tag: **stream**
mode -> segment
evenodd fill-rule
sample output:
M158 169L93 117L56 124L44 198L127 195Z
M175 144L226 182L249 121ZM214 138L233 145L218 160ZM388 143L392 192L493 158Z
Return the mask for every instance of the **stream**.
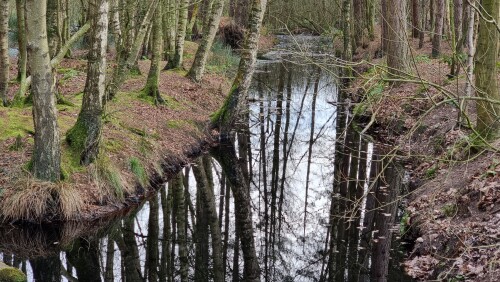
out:
M320 55L329 49L325 40L312 37L290 37L282 36L276 50L264 55L258 63L249 94L249 107L240 123L235 144L240 161L233 166L240 166L248 174L252 206L255 242L262 280L275 281L413 281L405 274L401 263L405 254L404 242L399 241L402 212L399 206L399 197L406 193L405 172L401 165L389 160L380 146L370 138L357 133L364 127L355 123L350 112L350 101L338 87L337 70L327 65ZM5 263L22 269L32 281L165 281L166 274L179 282L179 250L174 233L175 228L172 207L169 203L170 181L162 191L132 210L101 222L83 223L68 223L62 226L16 225L0 225L0 256ZM241 281L243 273L243 259L236 236L234 220L234 203L221 168L213 158L211 165L216 203L227 251L224 263L226 281ZM197 257L193 245L202 244L211 253L209 239L198 241L192 236L195 229L209 228L195 224L199 211L196 180L190 167L183 170L186 201L189 280L194 280ZM204 281L209 281L210 273L206 273ZM310 42L297 48L301 42Z

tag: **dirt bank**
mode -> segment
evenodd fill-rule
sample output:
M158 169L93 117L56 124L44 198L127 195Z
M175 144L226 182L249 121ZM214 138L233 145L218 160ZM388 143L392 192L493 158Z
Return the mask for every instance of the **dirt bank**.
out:
M184 77L194 58L197 45L191 42L186 42L184 70L161 71L160 92L166 101L166 105L154 106L153 100L143 95L141 90L145 84L150 61L139 61L140 74L130 76L115 99L107 104L100 158L93 164L87 167L80 166L78 152L72 152L65 140L65 134L74 124L80 109L86 74L86 59L64 59L57 71L59 80L58 89L64 98L64 104L58 105L58 120L61 136L63 180L56 184L36 181L29 172L28 168L33 146L33 125L30 106L19 108L0 108L0 218L11 221L19 220L41 222L76 220L94 220L120 211L138 202L161 185L172 174L178 171L194 157L200 155L208 142L205 131L211 114L221 106L228 91L233 73L237 67L233 58L225 58L226 51L209 61L207 68L208 72L202 83L197 84ZM14 81L17 71L15 60L11 65L11 79L10 92L11 98L19 86ZM269 49L268 43L262 45Z
M462 69L458 78L448 79L450 46L444 46L443 55L436 59L431 59L431 41L426 37L424 48L418 50L418 40L412 42L412 64L416 82L393 84L385 81L381 69L371 64L383 64L383 59L376 59L360 68L362 72L351 89L355 102L354 111L371 127L370 131L384 142L395 145L392 156L407 164L407 169L411 172L410 179L411 193L406 196L408 203L404 224L410 225L406 237L415 240L415 246L405 264L408 273L419 280L445 280L496 281L500 274L500 156L497 152L500 143L483 145L478 149L473 148L480 144L467 124L457 125L458 109L449 99L458 95L463 96L466 77ZM467 108L467 115L473 125L475 121L475 110L472 101Z

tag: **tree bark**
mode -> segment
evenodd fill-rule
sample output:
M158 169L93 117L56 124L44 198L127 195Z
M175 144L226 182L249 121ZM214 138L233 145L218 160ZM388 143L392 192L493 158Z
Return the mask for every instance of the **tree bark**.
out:
M407 17L406 16L406 8L407 0L388 0L387 5L387 13L388 35L387 58L387 63L390 76L394 78L405 76L409 69L409 46L406 28Z
M205 69L207 59L219 26L221 16L223 11L224 5L224 0L214 0L213 7L212 7L210 16L206 27L203 28L203 36L195 56L195 58L188 74L189 77L196 82L201 82Z
M20 90L17 92L25 94L27 85L26 81L27 79L27 60L26 37L26 30L25 7L25 0L17 0L16 3L17 20L18 36L19 55L18 66L18 79L20 82ZM16 93L16 97L20 97Z
M37 179L49 181L56 181L60 179L60 139L57 121L57 111L55 105L55 95L51 92L52 78L52 70L50 62L49 49L47 39L46 21L45 17L46 9L46 0L26 0L26 11L31 14L27 19L27 48L29 55L30 68L33 78L32 92L33 96L33 114L35 134L34 149L32 160L33 164L33 173Z
M109 4L107 0L91 0L89 9L91 10L92 24L91 49L88 56L87 75L83 98L82 107L76 123L74 127L68 131L66 141L80 153L80 160L82 164L87 165L93 162L97 157L99 153L99 145L101 140L102 124L102 116L104 112L103 104L103 100L105 92L106 72L106 59L108 28L108 18Z
M433 58L437 58L441 53L441 44L443 32L444 17L445 5L445 0L435 0L436 4L435 25L434 34L432 42L432 54L431 54Z
M60 47L60 43L58 13L59 4L58 6L58 0L47 0L47 30L49 49L50 57L53 58L58 52Z
M463 36L462 38L463 30L462 32L463 26L463 0L454 0L453 9L453 39L454 44L455 42L453 59L450 72L451 76L454 77L458 76L462 62L461 57L463 50Z
M8 102L7 99L9 76L9 57L8 50L9 52L8 37L9 3L9 0L1 0L0 3L0 98L2 101L3 106L7 106Z
M153 97L155 104L156 105L165 103L160 93L159 88L160 62L162 54L162 6L158 5L153 22L152 32L153 34L153 51L151 60L151 64L146 83L144 90L143 90L146 95Z
M497 67L499 47L499 32L496 25L500 22L500 17L499 13L500 7L500 2L497 0L483 0L482 5L484 12L479 18L479 24L477 44L477 48L475 58L475 69L474 71L476 83L477 97L500 101L500 90L497 78ZM477 101L476 105L477 111L477 131L485 138L490 139L494 139L500 136L500 105L486 101Z
M175 50L173 58L169 61L167 65L167 69L178 68L182 68L183 59L184 45L186 33L188 18L188 12L189 0L180 0L179 13L176 38L175 45Z
M420 30L421 28L420 21L419 17L421 16L420 10L419 3L420 0L411 0L412 6L412 34L414 38L418 38L419 36Z

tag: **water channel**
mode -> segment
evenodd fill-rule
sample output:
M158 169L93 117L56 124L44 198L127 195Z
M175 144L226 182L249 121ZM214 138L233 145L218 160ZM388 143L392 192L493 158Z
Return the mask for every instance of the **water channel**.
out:
M320 57L316 48L314 57L307 54L314 44L290 50L297 39L282 37L281 51L265 55L266 60L259 61L249 94L249 109L241 122L235 145L239 159L234 165L242 168L249 180L255 242L262 278L271 281L409 281L400 264L405 253L399 241L399 221L398 196L405 192L404 172L400 166L389 161L375 143L360 135L349 111L349 99L339 90L335 69L317 65ZM21 226L5 225L0 227L0 251L3 262L21 269L27 274L29 281L180 281L179 228L172 201L174 183L170 180L158 194L133 210L102 222L82 223L69 223L62 226ZM211 240L208 235L204 238L192 234L209 234L193 169L188 167L181 172L185 201L185 231L188 255L188 280L210 281L212 276ZM217 211L222 233L224 276L226 281L242 281L243 261L234 221L234 201L222 169L213 158L205 157L205 162L211 171ZM195 273L195 265L205 264L205 273ZM311 38L302 38L304 42L311 42Z

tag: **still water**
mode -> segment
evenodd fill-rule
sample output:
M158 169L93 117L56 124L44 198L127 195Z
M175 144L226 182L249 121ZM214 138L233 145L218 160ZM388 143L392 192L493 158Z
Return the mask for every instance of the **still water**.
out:
M303 55L311 51L312 45L289 49L298 39L281 38L280 51L267 54L267 60L259 61L248 98L248 109L241 121L234 139L239 161L231 165L240 167L248 179L256 250L263 280L272 281L410 281L400 266L404 251L397 239L399 232L398 196L406 191L401 167L387 159L377 145L360 135L349 111L350 101L339 89L335 70L320 64L319 56ZM206 208L194 173L197 167L187 167L179 174L180 183L167 182L158 194L133 210L102 222L71 223L60 226L0 226L0 251L3 262L24 270L30 281L180 281L181 272L187 271L188 280L209 281L213 278L213 242ZM243 281L243 257L233 215L240 207L235 207L230 187L219 164L207 155L204 162L213 192L221 236L224 281ZM175 184L182 189L183 203L179 205L174 194ZM304 42L311 42L312 38L302 38Z

